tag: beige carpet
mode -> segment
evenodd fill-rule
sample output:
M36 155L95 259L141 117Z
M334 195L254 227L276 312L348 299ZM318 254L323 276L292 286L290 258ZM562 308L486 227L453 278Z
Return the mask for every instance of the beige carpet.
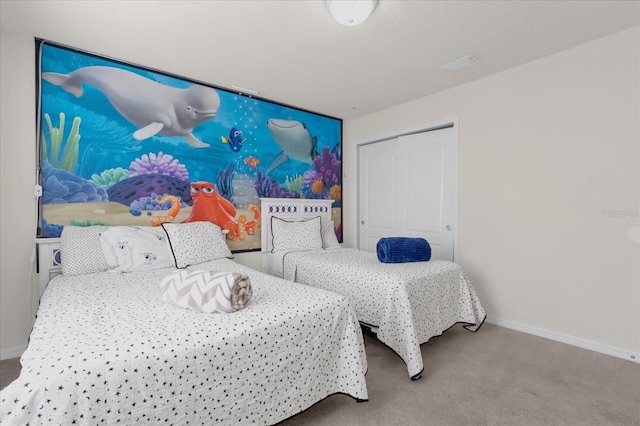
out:
M385 425L552 425L573 426L640 425L640 364L631 362L488 324L484 324L478 333L471 333L457 326L422 346L425 369L421 381L410 381L403 361L389 349L369 335L367 341L369 402L359 403L344 395L333 395L300 414L284 422L280 426L305 425ZM5 386L18 374L20 366L17 360L0 361L0 388Z

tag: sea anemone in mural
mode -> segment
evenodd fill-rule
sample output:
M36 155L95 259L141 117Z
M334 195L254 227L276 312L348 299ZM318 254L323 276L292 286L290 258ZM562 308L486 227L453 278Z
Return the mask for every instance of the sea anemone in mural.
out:
M265 174L258 170L256 174L256 180L254 181L254 185L258 197L263 198L299 198L297 194L293 191L280 187L278 181L268 178Z
M219 169L217 173L216 185L216 189L219 194L232 203L233 189L233 178L236 173L236 166L235 162L231 162L224 168Z
M161 198L167 195L172 195L170 194L166 194L158 195L152 192L151 196L142 197L137 200L132 201L130 205L131 209L136 210L146 210L150 211L161 210L169 210L173 204L170 200L163 203L158 202ZM175 197L180 200L181 207L188 207L182 201L179 197Z
M115 184L129 177L129 171L121 167L118 167L105 170L99 174L93 174L91 180L95 184L101 187L106 190Z
M144 175L149 174L162 175L174 177L184 181L189 181L189 176L186 167L171 155L160 152L158 154L152 153L142 155L142 158L137 158L130 164L129 169L130 175Z
M73 120L72 127L64 145L64 150L62 154L62 158L60 158L60 150L62 147L62 140L64 139L65 113L59 113L59 126L54 128L49 114L43 114L49 130L50 142L50 151L47 150L47 143L44 131L41 134L41 159L44 161L49 161L53 167L71 172L74 172L77 166L80 139L79 128L81 121L80 117L76 116Z
M189 182L172 176L152 174L144 174L146 175L132 176L115 184L106 191L110 201L117 202L129 207L133 201L149 196L149 194L170 194L180 198L183 205L190 205L192 201L190 193L190 186Z
M43 204L54 204L75 203L108 201L108 195L105 190L86 180L65 170L55 168L47 161L42 162L42 182L43 190L42 200Z
M287 189L294 192L298 194L300 194L300 186L303 180L303 176L301 175L296 175L292 177L288 176L285 179L285 185L286 189Z

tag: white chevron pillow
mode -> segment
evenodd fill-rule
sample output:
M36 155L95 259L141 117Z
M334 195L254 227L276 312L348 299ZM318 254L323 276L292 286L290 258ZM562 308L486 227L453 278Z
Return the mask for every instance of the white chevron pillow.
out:
M247 275L235 272L215 272L203 270L190 270L180 269L173 272L162 280L160 288L162 301L179 307L207 313L232 313L247 306L252 293L251 283Z

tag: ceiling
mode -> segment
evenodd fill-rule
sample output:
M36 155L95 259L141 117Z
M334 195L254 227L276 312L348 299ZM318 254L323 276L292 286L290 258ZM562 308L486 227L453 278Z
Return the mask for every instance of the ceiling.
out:
M225 88L237 85L259 91L259 97L344 119L356 118L475 80L640 24L640 1L437 1L381 0L367 22L357 27L343 27L332 19L321 0L217 1L114 1L2 1L0 5L0 29L41 38ZM478 58L480 63L456 73L445 72L437 67L470 54Z

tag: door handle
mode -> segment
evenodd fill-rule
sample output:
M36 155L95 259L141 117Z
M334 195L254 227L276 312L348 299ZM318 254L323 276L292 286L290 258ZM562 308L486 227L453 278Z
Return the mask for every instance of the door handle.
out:
M364 225L365 224L364 220L361 220L361 225Z
M445 229L448 231L451 231L452 229L451 225L446 225Z

